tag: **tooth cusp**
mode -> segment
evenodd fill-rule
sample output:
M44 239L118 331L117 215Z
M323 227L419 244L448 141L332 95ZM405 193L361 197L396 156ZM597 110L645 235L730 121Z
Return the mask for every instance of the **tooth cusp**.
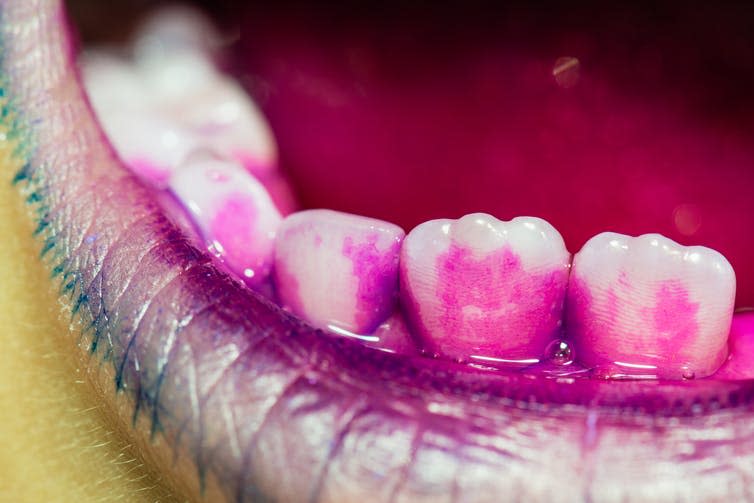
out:
M541 359L547 344L559 335L570 257L559 234L544 220L523 216L505 223L485 214L472 214L457 220L434 220L419 225L406 237L401 258L401 293L412 327L422 339L425 351L464 361L478 361L487 364L535 363Z
M284 220L275 247L275 287L282 304L318 327L356 335L370 334L393 313L397 295L399 252L405 234L400 227L384 221L328 210L309 210L292 214Z
M613 233L603 233L588 241L574 259L568 290L566 320L568 336L575 341L581 362L592 368L599 377L634 377L681 379L705 377L715 372L727 357L727 336L730 328L735 292L735 276L728 262L718 252L702 247L685 247L659 235L651 234L635 238Z

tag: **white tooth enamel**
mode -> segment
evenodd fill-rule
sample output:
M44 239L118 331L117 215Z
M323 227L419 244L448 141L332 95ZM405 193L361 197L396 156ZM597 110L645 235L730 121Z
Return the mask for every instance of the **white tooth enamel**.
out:
M144 90L141 78L133 66L125 61L108 54L98 51L87 51L82 56L80 62L81 75L90 101L97 112L103 111L108 112L124 108L124 103L128 104L126 108L137 111L147 108L148 99Z
M574 258L568 297L570 336L577 340L578 356L585 364L599 366L619 362L653 367L652 372L661 377L680 378L685 373L701 377L713 373L725 357L727 336L731 321L735 295L735 274L727 260L718 252L702 246L685 247L658 234L647 234L635 238L615 233L603 233L589 240ZM676 302L661 303L668 295L675 296Z
M119 155L132 170L158 187L163 188L170 174L190 153L198 148L200 144L197 139L172 123L145 111L138 117L134 117L131 112L123 113L116 111L101 115L101 125ZM155 179L153 173L149 172L149 166L165 173L161 180ZM131 122L132 127L124 129L122 124Z
M482 257L504 246L509 246L515 251L519 253L519 258L524 268L528 269L561 262L565 248L561 235L545 220L535 217L516 217L509 221L501 221L487 214L481 213L475 213L464 216L452 225L447 225L447 233L451 239L465 244L475 257Z
M239 85L232 80L219 75L210 85L192 95L191 106L177 106L170 114L186 127L197 133L207 145L219 152L224 152L232 156L242 153L254 159L254 168L250 170L257 176L275 169L277 162L277 149L271 130L261 113Z
M205 55L209 58L212 54L222 43L222 38L208 19L199 11L190 7L179 5L172 5L161 8L150 16L140 27L134 39L134 52L138 61L144 61L149 59L162 60L177 53L191 52Z
M168 104L180 102L186 105L193 102L195 93L213 84L217 77L215 68L212 63L200 55L192 53L181 53L162 60L148 60L138 67L144 83L147 89L154 94L154 98L157 103L166 104L161 100L166 100Z
M264 183L274 184L277 164L277 150L272 133L261 113L238 83L219 72L212 61L200 51L176 50L168 54L155 50L136 65L103 52L90 52L82 58L82 74L93 107L107 135L121 158L147 181L160 188L164 188L164 180L185 158L190 151L206 148L231 161L237 161ZM158 172L160 176L150 177L152 172Z

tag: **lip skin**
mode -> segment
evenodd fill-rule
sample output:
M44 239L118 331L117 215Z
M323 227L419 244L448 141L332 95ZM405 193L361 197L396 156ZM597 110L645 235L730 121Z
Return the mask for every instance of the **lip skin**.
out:
M383 354L347 340L327 338L230 280L187 242L159 210L151 195L120 166L104 140L78 86L62 5L54 2L19 1L3 3L0 20L3 88L18 117L11 130L22 146L15 155L27 166L15 177L35 209L46 261L74 319L70 337L94 390L148 463L159 466L181 493L201 495L208 501L356 501L499 501L501 495L523 501L738 501L747 499L754 458L753 384L747 381L650 383L558 382L484 371L426 359Z

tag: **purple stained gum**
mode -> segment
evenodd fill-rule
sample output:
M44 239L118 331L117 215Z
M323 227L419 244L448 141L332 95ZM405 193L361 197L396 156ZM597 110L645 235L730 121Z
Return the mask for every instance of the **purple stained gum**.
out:
M694 343L699 335L697 316L699 305L690 301L687 288L678 280L661 281L654 291L654 304L641 310L643 318L633 333L625 334L615 330L622 325L620 306L614 290L610 289L604 293L607 297L606 308L596 313L592 293L582 279L572 276L569 283L566 316L566 329L568 337L574 339L579 361L586 366L595 368L601 377L647 376L676 379L708 376L718 368L725 359L727 350L724 346L717 354L695 351ZM631 367L631 365L651 366L656 368ZM625 275L619 275L619 282L625 281Z
M366 345L380 349L389 352L406 355L418 355L418 349L416 344L412 337L405 320L399 309L395 309L392 315L378 326L373 335L377 340L365 341Z
M711 377L715 379L732 380L754 379L754 312L743 312L734 314L728 340L729 350L728 358L718 371Z
M453 243L446 252L437 257L438 282L436 297L445 309L435 322L436 328L430 331L424 323L417 325L429 350L453 358L467 360L471 355L509 360L541 360L548 343L559 335L568 270L564 268L553 268L547 272L535 273L523 269L518 256L508 246L479 259L472 257L468 249ZM483 315L477 318L463 314L464 307L478 307Z
M352 272L358 284L356 297L357 303L354 321L362 333L372 333L378 325L388 317L394 309L398 285L398 278L399 256L402 238L398 238L384 251L379 250L377 246L380 235L376 231L366 235L363 241L354 244L353 236L347 236L344 241L342 251L343 255L351 260L353 265Z

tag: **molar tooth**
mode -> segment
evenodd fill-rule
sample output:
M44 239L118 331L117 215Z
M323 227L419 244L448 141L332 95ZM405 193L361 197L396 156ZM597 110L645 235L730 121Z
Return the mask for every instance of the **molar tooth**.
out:
M486 214L476 213L454 220L445 219L428 221L414 228L406 238L401 254L401 294L405 309L415 332L423 339L427 350L461 360L476 359L485 364L514 361L524 364L536 363L541 358L548 343L559 335L565 294L569 272L570 256L559 233L547 221L532 217L518 217L506 223Z
M328 210L307 210L290 215L282 223L275 246L275 261L274 276L276 288L282 304L318 327L336 331L343 330L358 335L371 333L394 311L398 281L398 269L400 246L405 233L400 227L380 220Z
M240 165L197 153L192 156L171 175L168 186L191 215L194 222L215 253L235 273L251 285L258 285L268 276L272 263L275 237L282 218L264 187Z
M727 356L727 337L730 329L735 295L735 274L727 260L719 252L700 246L685 247L658 234L647 234L635 238L615 233L602 233L590 239L575 256L567 296L567 332L576 343L578 359L586 365L595 367L599 374L608 377L627 375L676 379L709 376L718 369Z

